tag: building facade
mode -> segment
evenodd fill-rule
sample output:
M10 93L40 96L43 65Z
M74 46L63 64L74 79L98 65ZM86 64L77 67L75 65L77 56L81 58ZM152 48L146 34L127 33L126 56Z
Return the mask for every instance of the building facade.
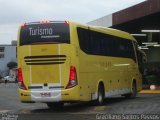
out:
M8 63L11 62L17 62L17 56L16 52L17 46L15 45L0 45L0 76L3 77L7 75L9 75L9 68L7 66Z

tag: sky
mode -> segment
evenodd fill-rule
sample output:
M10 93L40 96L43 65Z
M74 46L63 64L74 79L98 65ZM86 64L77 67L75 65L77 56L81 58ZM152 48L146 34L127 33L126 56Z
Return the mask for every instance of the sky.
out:
M0 0L0 44L11 44L12 39L13 40L17 40L18 29L21 24L25 22L30 22L46 20L69 20L81 23L86 23L90 21L92 21L96 19L110 14L142 2L146 0Z

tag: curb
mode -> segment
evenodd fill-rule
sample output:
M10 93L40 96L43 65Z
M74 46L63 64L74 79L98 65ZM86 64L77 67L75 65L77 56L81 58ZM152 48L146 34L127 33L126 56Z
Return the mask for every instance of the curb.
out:
M9 110L0 110L0 114L4 114L9 112ZM0 118L0 120L1 120L1 119Z
M143 90L138 93L145 94L160 94L160 90Z

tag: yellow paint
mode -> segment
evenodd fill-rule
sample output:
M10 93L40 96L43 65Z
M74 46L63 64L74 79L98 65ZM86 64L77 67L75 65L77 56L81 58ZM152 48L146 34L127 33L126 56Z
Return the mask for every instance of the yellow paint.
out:
M138 93L145 94L160 94L160 90L143 90Z
M103 29L90 26L86 25L81 25L70 21L70 44L49 44L33 45L29 45L19 46L19 37L18 40L18 67L22 68L24 83L27 87L33 84L42 84L46 83L51 84L55 83L60 83L64 88L61 89L61 97L62 97L61 101L91 101L93 93L97 93L98 87L99 82L103 82L105 87L105 91L107 91L127 88L131 90L132 81L135 79L137 83L137 87L138 91L141 90L141 76L138 71L138 64L132 60L127 58L112 57L102 56L88 55L81 50L79 45L77 32L76 28L79 27L86 28L90 27L90 29L96 31L128 39L134 41L136 40L130 35L128 33L117 30L111 29ZM26 65L24 57L29 56L42 56L45 55L65 55L66 59L64 64L46 65L45 66L41 65ZM68 83L69 79L70 66L75 66L76 68L78 83L78 85L73 88L69 89L65 89ZM20 96L20 101L32 101L30 96ZM29 94L32 92L29 90L25 90L19 89L19 93ZM95 110L104 110L106 106L102 107L95 108ZM41 58L44 60L47 58Z
M94 109L94 111L103 111L107 108L109 107L106 106L96 106Z

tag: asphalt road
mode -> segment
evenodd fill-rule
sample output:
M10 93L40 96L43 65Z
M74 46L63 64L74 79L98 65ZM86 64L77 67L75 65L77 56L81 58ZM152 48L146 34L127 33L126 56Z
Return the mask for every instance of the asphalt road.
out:
M57 120L70 120L74 119L79 120L87 119L88 120L105 119L109 120L110 119L114 119L114 118L119 120L126 119L126 120L139 119L149 120L153 118L155 119L153 120L159 120L160 118L160 94L138 94L137 98L135 99L128 99L119 96L106 99L105 105L101 106L94 106L94 105L90 103L86 103L66 104L63 108L56 110L52 110L48 108L46 104L42 103L26 103L21 103L18 98L18 89L16 84L12 83L6 85L2 82L0 85L0 120L3 120L3 118L11 118L9 120L12 118L15 118L15 120L36 120L34 119L43 120L48 120L52 119Z

